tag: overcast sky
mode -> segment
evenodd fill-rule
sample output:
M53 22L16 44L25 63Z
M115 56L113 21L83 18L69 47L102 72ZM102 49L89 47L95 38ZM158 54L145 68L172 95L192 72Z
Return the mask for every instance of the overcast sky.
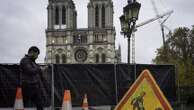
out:
M0 63L19 63L19 61L24 55L28 49L32 45L37 45L41 49L41 53L38 62L43 64L45 56L45 41L46 39L45 34L45 30L47 26L47 12L46 8L48 4L48 0L1 0L0 9ZM140 27L136 33L136 39L135 43L136 49L135 54L136 52L136 63L143 63L150 64L152 60L156 54L156 49L162 46L162 38L159 23L156 21ZM180 26L184 26L191 27L194 23L194 18L193 14L194 6L194 0L154 0L158 9L159 13L161 14L169 10L174 10L174 12L165 24L172 30ZM122 8L127 4L127 0L113 0L114 4L114 24L116 28L116 48L120 43L122 50L122 61L127 63L127 39L123 39L123 35L120 35L120 25L119 18L121 15L123 10ZM90 0L74 0L76 7L78 15L77 20L78 24L78 28L87 28L87 4ZM154 13L153 7L150 0L136 0L142 4L139 17L137 24L145 21L156 16L155 11ZM169 31L165 29L166 33Z

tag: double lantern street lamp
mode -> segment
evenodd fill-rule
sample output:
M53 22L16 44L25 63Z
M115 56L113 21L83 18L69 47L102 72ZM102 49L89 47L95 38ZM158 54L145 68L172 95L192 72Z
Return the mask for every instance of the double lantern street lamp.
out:
M130 41L131 35L135 28L136 22L138 19L139 12L141 5L140 3L136 2L136 0L130 1L132 0L128 0L128 2L127 7L126 5L123 9L123 13L125 13L120 17L121 27L122 32L120 33L124 34L124 37L127 37L128 41L128 62L130 65Z

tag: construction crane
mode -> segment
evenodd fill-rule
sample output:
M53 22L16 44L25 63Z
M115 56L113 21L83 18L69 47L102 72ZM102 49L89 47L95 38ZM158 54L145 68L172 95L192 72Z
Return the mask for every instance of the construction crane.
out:
M169 15L164 19L158 19L159 25L160 23L161 30L163 41L163 50L165 54L165 58L163 59L166 59L168 57L167 48L165 37L166 36L164 30L165 29L167 29L168 30L170 34L168 35L171 35L171 31L165 24L166 20L167 21L171 14ZM156 6L155 0L151 0L151 1L154 11L157 17L159 14L159 12L157 7Z
M164 13L160 15L157 15L157 16L146 21L136 25L136 26L132 33L132 62L134 65L135 61L135 33L134 32L138 30L136 29L145 25L155 21L166 16L168 16L172 14L173 12L173 10L171 10L169 11Z
M165 19L164 18L162 22L162 19L158 19L159 24L160 24L162 35L163 41L163 45L165 49L165 37L164 28L166 28L170 33L171 31L165 24L166 20L167 21L171 14L169 14ZM151 0L152 5L155 13L157 17L159 14L159 12L157 6L156 8L156 4L154 0Z

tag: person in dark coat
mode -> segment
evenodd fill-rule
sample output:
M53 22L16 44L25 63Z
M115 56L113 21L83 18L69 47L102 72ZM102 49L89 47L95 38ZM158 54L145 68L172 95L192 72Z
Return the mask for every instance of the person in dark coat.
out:
M25 102L27 102L29 101L35 104L37 109L38 110L43 110L43 107L41 99L40 81L40 76L42 73L42 72L39 65L37 64L36 64L35 60L37 59L40 52L40 50L35 46L29 47L28 54L23 57L20 62L21 76L21 85L24 99L24 105L26 105Z

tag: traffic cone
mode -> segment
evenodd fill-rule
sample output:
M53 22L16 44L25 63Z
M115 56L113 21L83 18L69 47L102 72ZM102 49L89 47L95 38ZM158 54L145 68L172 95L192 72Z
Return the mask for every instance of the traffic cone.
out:
M71 96L70 90L65 90L64 92L64 96L63 100L62 109L60 110L72 110Z
M82 110L89 110L88 107L88 106L87 93L86 95L85 93L82 106Z
M14 108L14 110L24 110L23 100L22 93L22 89L21 88L17 88L16 94L16 98Z

